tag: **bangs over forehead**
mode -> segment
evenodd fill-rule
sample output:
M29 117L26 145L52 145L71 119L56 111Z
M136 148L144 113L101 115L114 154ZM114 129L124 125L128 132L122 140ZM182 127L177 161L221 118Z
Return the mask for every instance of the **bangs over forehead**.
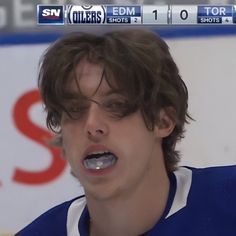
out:
M102 85L103 81L106 81L107 84L109 89L101 93L105 93L102 95L107 95L114 94L114 93L123 95L130 98L131 100L130 92L125 85L124 79L122 84L122 79L120 78L127 78L125 74L120 77L119 77L107 66L106 66L100 62L99 63L89 62L89 58L85 58L80 61L78 65L73 68L70 74L67 79L64 87L61 94L62 102L63 104L63 99L68 100L68 99L79 98L92 98L98 91ZM83 71L84 67L85 67L85 63L90 63L101 67L101 73L98 74L98 78L97 86L95 86L94 91L90 94L92 95L87 96L82 92L80 80L84 76L86 77L86 72L84 75ZM80 70L79 74L78 70Z
M135 100L139 97L145 92L140 89L148 86L151 89L151 82L149 86L147 80L142 78L146 77L151 78L151 74L147 67L146 69L144 64L141 60L142 55L140 55L140 58L135 55L130 54L125 43L121 41L115 42L109 38L104 38L106 39L99 44L95 45L89 47L84 51L79 52L74 58L70 73L63 79L65 80L62 92L58 98L66 98L69 93L73 90L70 85L73 80L76 85L76 89L80 96L84 96L83 95L80 88L78 75L76 72L79 65L83 70L84 63L88 62L89 63L101 66L102 70L100 81L97 88L95 89L94 94L96 93L101 85L104 78L112 91L123 94L129 98L129 100ZM146 86L143 85L146 80ZM59 104L61 102L58 100ZM119 46L118 48L117 43Z

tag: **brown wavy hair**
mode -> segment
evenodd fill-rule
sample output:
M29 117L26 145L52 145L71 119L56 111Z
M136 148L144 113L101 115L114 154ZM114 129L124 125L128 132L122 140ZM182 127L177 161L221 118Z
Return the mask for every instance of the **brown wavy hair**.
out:
M84 33L71 33L61 38L49 47L43 56L41 61L38 81L41 94L47 113L47 126L54 131L60 133L60 126L62 111L68 112L63 104L67 98L66 86L74 73L75 68L81 60L85 59L89 62L102 64L104 67L105 78L111 87L118 87L124 94L131 105L130 113L140 110L143 116L146 125L149 130L153 130L157 123L160 109L166 109L170 117L176 124L172 133L167 137L163 139L162 145L166 167L168 171L174 170L180 158L180 154L175 148L177 141L183 138L185 123L192 119L188 113L188 93L187 88L179 73L178 69L169 51L167 44L159 37L151 31L138 29L130 29L110 32L103 35L96 35Z

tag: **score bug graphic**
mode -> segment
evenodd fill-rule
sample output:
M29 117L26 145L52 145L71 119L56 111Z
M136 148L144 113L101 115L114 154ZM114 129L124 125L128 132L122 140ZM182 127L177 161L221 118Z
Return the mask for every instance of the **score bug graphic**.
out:
M225 24L229 24L233 23L233 6L227 5L223 5L219 6L198 6L198 23L202 24L211 23Z
M107 24L123 24L121 23L130 24L140 24L141 22L141 6L119 6L113 5L115 6L110 5L106 7L107 11Z
M62 5L37 5L37 23L43 25L63 25L64 23L64 6Z
M67 8L67 23L70 24L104 24L105 22L105 7L101 5L95 5L91 6L87 5L82 6L72 5L68 5Z

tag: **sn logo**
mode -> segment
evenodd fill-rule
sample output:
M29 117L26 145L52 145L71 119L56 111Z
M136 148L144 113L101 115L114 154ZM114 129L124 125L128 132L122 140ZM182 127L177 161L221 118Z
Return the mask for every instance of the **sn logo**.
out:
M55 18L53 17L58 18L60 17L61 9L43 9L42 14L42 16L46 17L50 17L48 18L52 17Z
M39 4L38 6L37 4L37 24L48 25L64 25L64 5L43 5Z

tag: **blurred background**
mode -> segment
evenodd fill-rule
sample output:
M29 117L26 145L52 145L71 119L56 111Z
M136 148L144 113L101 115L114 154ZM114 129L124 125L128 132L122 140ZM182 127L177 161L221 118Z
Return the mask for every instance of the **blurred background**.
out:
M64 34L70 31L82 31L100 33L120 28L131 28L131 26L57 26L37 26L36 21L36 4L75 4L79 5L106 4L124 4L120 1L112 1L40 0L0 0L0 75L1 79L0 94L0 105L1 117L0 128L1 138L0 147L2 151L0 159L0 235L16 232L30 222L40 214L53 206L83 193L81 186L70 174L70 170L67 164L60 156L60 150L51 147L47 144L53 135L47 130L45 123L45 115L37 88L37 81L38 65L40 57L49 44ZM186 137L177 147L182 153L182 160L180 164L201 167L223 165L231 165L236 163L236 144L235 140L236 128L236 112L235 108L236 94L236 25L200 26L195 25L183 26L155 26L148 25L136 27L147 27L156 32L165 39L178 66L182 77L189 90L189 112L196 121L186 126ZM236 4L236 1L189 1L185 0L167 1L133 1L125 1L125 4L226 4Z

